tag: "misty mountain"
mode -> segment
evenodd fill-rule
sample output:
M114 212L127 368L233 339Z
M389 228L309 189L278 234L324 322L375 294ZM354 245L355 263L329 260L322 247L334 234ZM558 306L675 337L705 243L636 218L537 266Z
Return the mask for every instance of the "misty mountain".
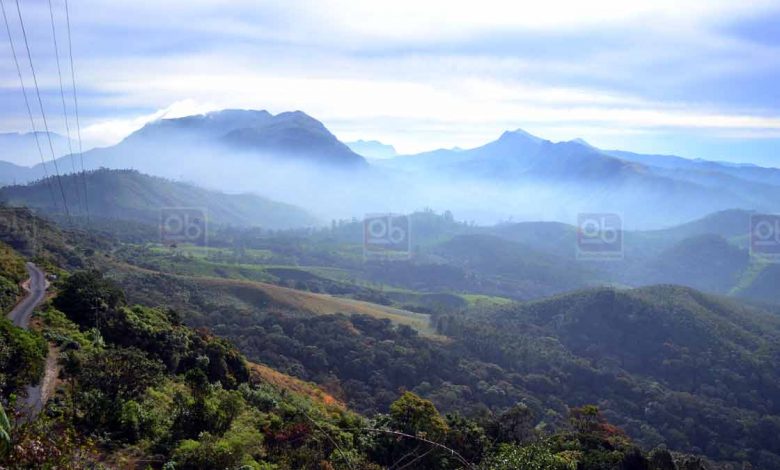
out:
M14 164L6 161L0 161L0 186L4 185L15 184L18 182L26 182L32 179L34 174L35 174L31 168Z
M496 179L513 179L525 177L550 178L582 178L609 179L631 174L640 170L639 166L622 160L605 155L585 145L575 142L565 142L555 143L536 137L521 130L504 132L497 140L477 148L463 151L441 150L430 153L407 157L399 158L399 162L409 159L421 162L424 167L453 174L459 173Z
M264 110L241 110L229 109L216 112L169 119L161 119L150 123L126 138L123 142L138 144L148 141L170 141L178 138L185 142L197 141L202 142L217 139L237 129L254 128L262 127L272 122L275 116Z
M695 220L666 229L648 232L651 237L660 238L671 240L681 240L687 238L711 234L717 235L724 238L747 237L750 222L750 218L754 211L733 209L718 212L707 215L699 219Z
M230 147L254 153L304 160L319 165L362 168L366 165L365 160L340 141L320 122L300 111L283 113L273 116L266 122L256 126L238 128L226 134L221 140Z
M724 174L745 180L774 185L780 185L780 169L774 168L768 168L750 164L739 164L724 162L717 162L700 159L689 159L672 155L663 155L641 154L631 152L615 150L605 150L604 153L625 160L640 163L646 166L669 170L681 170L706 174Z
M0 133L0 161L12 163L16 165L29 167L40 164L40 155L36 141L36 135L45 159L49 161L51 157L51 150L49 146L49 138L51 138L52 147L55 153L55 157L66 155L69 151L68 139L61 135L51 132L47 136L46 132L40 132L33 133ZM0 169L0 180L7 179L5 169Z
M366 166L365 160L343 144L318 121L299 111L273 115L265 111L243 110L225 110L200 115L158 120L146 125L114 146L90 150L83 154L85 168L89 170L98 168L135 169L149 174L171 178L184 178L202 183L215 181L214 176L229 169L245 167L248 171L250 166L257 165L300 163L338 169L351 169ZM57 160L61 171L67 172L78 157L67 155ZM43 168L39 164L32 169L35 177L43 177ZM233 189L228 182L223 189Z
M270 199L306 208L324 219L332 217L334 208L342 215L354 215L349 205L357 202L364 203L365 199L354 195L377 187L373 182L363 182L371 169L365 160L342 143L318 121L301 112L292 112L273 115L266 111L226 110L203 115L153 121L113 146L91 150L83 154L84 167L88 170L104 168L137 170L143 173L169 179L189 181L201 186L229 192L245 192L261 195ZM57 160L61 174L81 167L81 157L69 155ZM46 177L42 165L32 168L25 179L15 179L19 184ZM356 189L348 185L365 184L365 189ZM55 174L49 162L49 175ZM13 177L5 179L12 182Z
M443 178L478 184L489 183L506 191L507 196L513 196L511 190L530 189L524 195L547 207L549 216L551 206L567 212L621 212L627 224L634 227L669 225L700 217L706 214L733 208L772 211L780 207L780 177L780 170L750 166L686 160L678 157L651 156L613 151L603 151L580 139L555 143L518 130L503 133L499 139L477 148L466 150L443 150L398 157L382 164L387 167L412 174L424 174L431 178ZM504 204L517 202L503 200ZM559 217L553 220L566 221Z
M364 157L369 158L382 159L396 157L398 154L393 146L374 140L359 140L352 142L347 142L346 145L356 153Z
M92 217L145 223L157 225L160 219L160 209L165 208L204 208L207 212L208 221L215 224L241 226L257 226L269 229L276 229L316 225L318 221L302 209L251 194L228 194L204 189L193 185L145 175L133 170L111 170L103 169L86 173L84 178L80 175L64 175L61 179L71 214L85 215L84 186L88 197L88 207ZM24 206L51 214L64 214L57 179L53 177L23 186L11 186L0 188L0 200L12 206ZM57 206L53 204L49 187L50 183L55 193Z
M497 140L473 149L442 149L431 152L371 160L371 164L339 140L321 122L299 111L273 115L266 111L226 110L207 114L151 122L113 147L92 150L84 153L85 168L135 169L144 173L231 192L250 192L305 208L324 219L354 217L364 213L412 212L426 206L438 210L450 209L471 220L492 224L500 220L552 221L574 223L579 213L621 213L627 229L663 228L700 218L708 214L733 208L766 212L780 211L780 170L615 151L603 151L580 139L555 143L519 130L503 133ZM44 177L42 165L29 169L0 166L0 183L22 183ZM81 164L68 155L57 162L62 173ZM382 144L362 141L363 148L379 148Z
M556 143L539 138L521 130L504 132L497 140L476 148L467 150L441 150L397 158L393 161L397 167L421 170L433 170L455 175L468 174L474 177L509 180L527 177L550 179L566 178L576 178L610 179L633 175L643 170L641 165L609 156L585 144L573 141Z

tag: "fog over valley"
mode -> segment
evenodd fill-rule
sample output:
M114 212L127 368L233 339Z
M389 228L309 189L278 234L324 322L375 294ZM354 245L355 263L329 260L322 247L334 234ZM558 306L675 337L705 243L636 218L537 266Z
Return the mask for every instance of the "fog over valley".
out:
M408 213L425 208L454 211L462 219L489 225L506 220L523 221L545 220L573 223L578 213L592 211L623 213L628 228L660 228L695 219L717 211L735 208L773 212L780 197L780 173L778 169L612 151L602 151L579 139L554 143L519 130L507 131L495 140L473 149L441 150L413 155L401 155L380 159L366 159L338 140L322 123L300 111L275 115L262 111L225 110L202 115L151 122L116 145L60 157L57 162L64 173L83 164L87 170L103 168L129 169L230 193L250 192L311 211L325 223L332 219L359 217L368 212ZM23 168L9 166L0 176L6 182L26 183L55 173L52 162Z
M0 0L0 470L55 469L116 470L780 470L780 35L780 4L772 0L670 0L422 1L290 0L283 2L180 0L119 2L104 0Z

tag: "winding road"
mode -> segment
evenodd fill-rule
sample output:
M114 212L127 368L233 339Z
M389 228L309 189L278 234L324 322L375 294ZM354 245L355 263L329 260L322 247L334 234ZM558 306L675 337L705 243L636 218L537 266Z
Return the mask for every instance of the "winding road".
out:
M8 317L17 327L28 328L31 317L34 310L44 299L48 285L44 272L32 263L28 262L26 266L31 279L23 284L23 288L28 292L27 296L9 313Z
M32 263L29 262L25 265L31 278L23 284L23 288L27 291L26 297L8 314L8 318L17 326L23 328L28 328L32 314L36 307L42 303L45 298L47 289L49 284L45 276L44 272ZM43 409L42 384L48 379L45 376L39 385L27 387L27 395L20 407L26 414L28 421L33 418ZM52 358L50 354L47 360L47 372Z

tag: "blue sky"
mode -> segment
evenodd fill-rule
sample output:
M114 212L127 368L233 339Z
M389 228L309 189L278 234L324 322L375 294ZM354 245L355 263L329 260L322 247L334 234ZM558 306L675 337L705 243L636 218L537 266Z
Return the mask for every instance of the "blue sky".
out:
M378 139L406 152L453 146L472 147L496 138L503 130L521 128L555 141L582 137L600 147L780 166L780 4L775 1L664 0L518 1L420 1L368 2L355 0L277 1L136 0L132 2L73 0L70 5L84 135L89 145L111 145L153 118L178 116L229 107L267 109L272 112L300 109L320 119L343 140ZM32 52L53 129L64 134L47 1L21 0L22 11L30 35ZM4 30L0 42L0 131L30 131ZM22 46L14 0L4 0L18 51ZM65 54L64 3L53 0L60 42Z

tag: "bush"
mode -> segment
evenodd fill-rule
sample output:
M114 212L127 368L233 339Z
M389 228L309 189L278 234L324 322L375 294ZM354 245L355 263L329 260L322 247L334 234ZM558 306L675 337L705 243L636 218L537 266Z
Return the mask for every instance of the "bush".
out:
M44 372L45 360L48 350L47 343L39 333L29 331L16 327L7 319L0 319L0 389L5 395L21 390L24 386L38 383Z
M552 450L546 445L539 443L535 443L522 447L512 444L501 444L486 460L480 467L485 470L515 470L519 469L528 470L574 470L578 468L576 462L565 457L554 454Z
M92 327L96 325L96 319L98 315L115 309L125 304L125 297L123 291L113 282L104 278L99 271L81 271L75 273L65 280L59 294L54 301L54 307L63 312L72 320L82 326Z

